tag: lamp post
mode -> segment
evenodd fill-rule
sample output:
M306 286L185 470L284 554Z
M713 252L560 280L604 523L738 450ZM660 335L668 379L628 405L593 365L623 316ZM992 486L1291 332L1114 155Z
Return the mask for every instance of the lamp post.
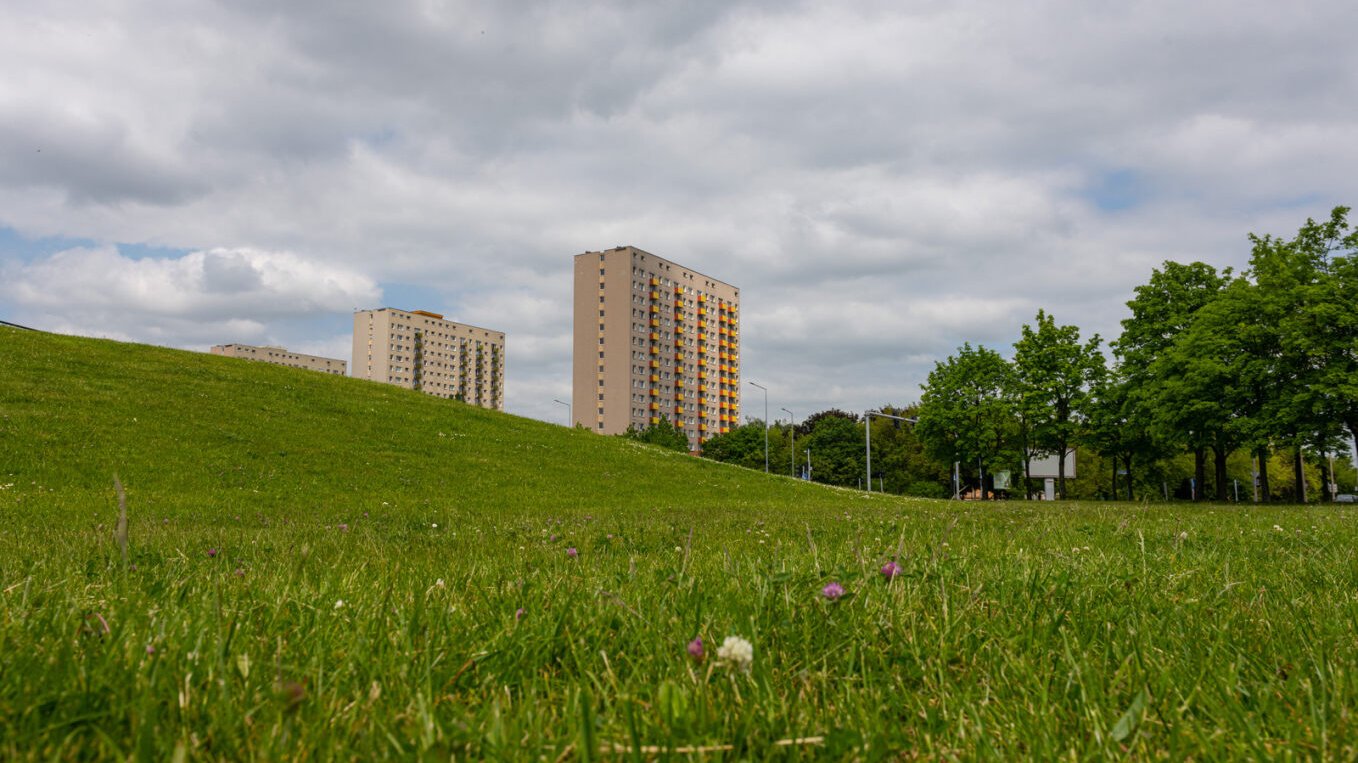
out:
M567 410L567 427L569 428L573 427L572 414L572 409L570 404L559 400L560 399L553 399L554 403L565 406Z
M780 408L780 410L789 414L790 418L790 475L796 477L795 466L795 414L787 408Z
M916 424L918 423L918 419L898 416L883 413L879 411L869 410L865 412L865 440L866 460L867 492L872 492L871 487L871 416L876 416Z
M768 428L768 401L767 388L752 381L748 381L751 385L764 391L764 413L765 411L764 421L765 459L765 472L769 472Z

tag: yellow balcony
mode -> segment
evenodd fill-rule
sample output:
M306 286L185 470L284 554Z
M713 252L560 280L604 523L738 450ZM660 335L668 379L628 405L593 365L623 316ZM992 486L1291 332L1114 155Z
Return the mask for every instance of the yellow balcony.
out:
M706 302L708 297L704 294L699 294L697 299L701 303Z
M659 299L659 292L657 291L653 290L649 292L650 299L654 300Z
M659 378L657 374L652 374L650 375L649 376L649 381L653 383L658 382Z
M684 413L684 409L681 407L676 407L675 412L676 415L681 415Z
M721 434L729 433L730 430L729 427L721 427L720 432Z
M701 332L697 334L697 340L700 342L706 342L706 334Z
M720 340L719 342L719 346L723 348L725 348L729 347L729 343L725 340Z
M707 392L707 385L700 383L698 387L698 392L701 394ZM705 403L705 398L699 400L700 405Z
M649 286L655 286L659 285L659 279L654 277L649 279Z
M660 333L656 331L651 331L650 335L652 343L660 338ZM650 322L655 323L655 320Z
M652 359L651 361L650 359L650 368L659 368L659 361L657 360Z
M659 347L654 345L649 348L649 354L654 355L659 355Z
M700 319L697 323L697 327L701 332L707 328L707 322Z
M676 351L675 360L677 362L684 362L685 358L685 354Z
M655 416L651 416L653 417L650 417L650 424L654 425L659 423L659 418Z
M649 324L652 327L659 327L660 323L658 318L651 318ZM653 339L657 338L654 332L652 332L651 337Z
M681 285L676 285L674 289L674 294L683 294L685 290Z
M705 423L699 423L699 431L704 432L708 431L707 430L707 424Z
M658 410L659 406L658 402L653 401L649 405L649 409L653 411Z
M684 387L684 381L681 379L676 379L675 382L676 387L680 388Z
M699 368L705 368L707 365L707 360L700 357L697 363Z
M655 397L659 395L658 388L653 387L649 389L649 396Z
M726 372L732 369L727 368L725 363L720 364L722 365L716 367L723 373L727 373Z
M697 414L700 419L705 419L707 416L707 412L700 409Z

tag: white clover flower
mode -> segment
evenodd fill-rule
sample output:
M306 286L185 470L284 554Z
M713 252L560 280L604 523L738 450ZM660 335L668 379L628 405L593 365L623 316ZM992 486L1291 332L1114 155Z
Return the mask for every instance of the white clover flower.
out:
M1273 526L1273 530L1277 532L1282 532L1284 531L1282 527L1276 524L1274 525Z
M334 609L338 610L343 608L345 606L345 602L341 599L340 599L335 602Z
M717 656L719 661L743 670L749 670L753 660L753 647L751 643L738 636L728 636L718 649Z
M437 588L441 589L445 587L444 579L440 578L435 581L434 586Z

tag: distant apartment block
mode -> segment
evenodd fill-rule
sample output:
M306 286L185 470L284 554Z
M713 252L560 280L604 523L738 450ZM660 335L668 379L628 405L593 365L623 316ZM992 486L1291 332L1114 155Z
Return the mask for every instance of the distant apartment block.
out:
M214 345L209 352L228 357L243 358L292 367L318 371L339 375L345 375L347 371L347 362L342 360L291 352L282 347L274 346L256 346L241 344Z
M438 397L458 400L481 407L504 410L504 371L505 333L445 320L442 315L421 310L405 311L392 308L355 311L352 359L355 377L393 384Z
M631 246L577 255L574 260L573 413L576 423L603 434L618 434L633 426L641 430L665 419L687 434L691 449L698 450L709 437L730 431L739 421L740 391L739 352L739 288Z

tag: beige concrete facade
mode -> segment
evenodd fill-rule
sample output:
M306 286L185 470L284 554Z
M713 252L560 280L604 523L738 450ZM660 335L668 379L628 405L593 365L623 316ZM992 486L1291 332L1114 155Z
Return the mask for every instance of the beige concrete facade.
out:
M733 286L631 246L576 255L574 263L573 383L572 410L575 423L601 434L619 434L631 426L645 428L665 418L688 435L691 450L699 450L703 441L738 425L740 398L739 343L739 289Z
M211 354L248 359L292 367L318 371L339 375L345 375L347 371L346 361L323 357L290 352L284 348L276 346L256 346L240 344L215 345L210 349Z
M353 356L354 376L417 390L433 396L459 400L477 406L504 411L505 333L445 320L438 314L419 310L407 311L390 308L354 312Z

